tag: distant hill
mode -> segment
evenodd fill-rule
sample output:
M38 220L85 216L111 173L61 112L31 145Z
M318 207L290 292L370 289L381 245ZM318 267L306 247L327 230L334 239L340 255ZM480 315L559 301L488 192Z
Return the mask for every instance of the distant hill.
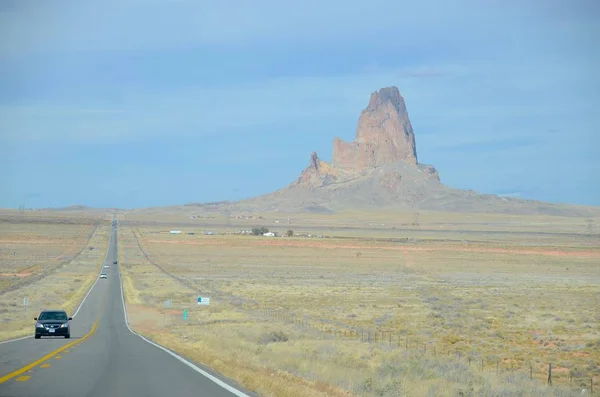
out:
M436 211L470 213L505 213L509 214L571 216L583 217L600 215L600 207L589 207L574 205L556 204L510 197L478 193L468 190L455 189L443 184L437 171L432 165L418 163L415 137L404 100L397 87L388 87L372 93L367 107L361 112L354 142L346 142L336 137L333 143L333 154L331 164L321 160L316 153L312 153L307 167L296 180L286 187L271 193L233 203L223 203L219 205L201 206L207 209L252 212L332 212L351 209L430 210Z

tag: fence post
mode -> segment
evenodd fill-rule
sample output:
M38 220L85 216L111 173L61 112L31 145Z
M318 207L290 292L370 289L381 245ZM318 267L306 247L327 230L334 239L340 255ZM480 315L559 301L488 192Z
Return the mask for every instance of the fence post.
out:
M548 379L547 381L548 385L552 385L552 365L550 362L548 370Z
M533 371L532 369L532 365L530 363L530 379L533 379L532 375Z

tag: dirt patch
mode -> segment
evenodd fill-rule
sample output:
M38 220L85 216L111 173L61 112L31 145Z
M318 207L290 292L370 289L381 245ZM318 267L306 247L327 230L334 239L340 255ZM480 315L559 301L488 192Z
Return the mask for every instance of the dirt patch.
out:
M600 252L592 251L575 251L536 249L521 249L515 248L509 249L505 248L477 247L409 247L376 245L372 246L351 244L344 244L291 241L282 241L278 240L264 241L256 241L254 244L260 246L289 247L335 249L362 249L395 250L407 252L462 252L485 253L511 254L532 255L539 255L565 257L575 257L600 258Z
M135 331L143 332L155 332L160 330L164 330L164 323L163 314L158 310L144 305L136 304L126 304L127 311L127 315L130 325Z

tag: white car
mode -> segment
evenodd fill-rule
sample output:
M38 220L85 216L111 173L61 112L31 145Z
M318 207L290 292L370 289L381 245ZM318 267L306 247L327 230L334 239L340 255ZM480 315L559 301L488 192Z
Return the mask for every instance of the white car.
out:
M104 268L109 268L109 265L104 265Z
M103 273L101 273L100 278L103 279L107 279L107 274Z

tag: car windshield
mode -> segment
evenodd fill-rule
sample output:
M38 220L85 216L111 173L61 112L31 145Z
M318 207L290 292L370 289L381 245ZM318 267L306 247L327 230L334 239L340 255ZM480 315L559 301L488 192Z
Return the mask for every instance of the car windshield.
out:
M39 320L67 320L68 318L65 312L42 312L39 317Z

